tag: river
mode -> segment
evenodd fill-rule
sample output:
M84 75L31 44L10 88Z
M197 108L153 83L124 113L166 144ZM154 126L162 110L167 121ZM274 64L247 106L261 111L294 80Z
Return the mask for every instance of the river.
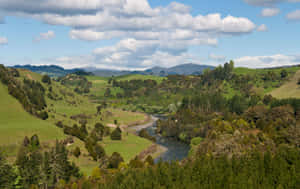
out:
M167 149L164 153L160 154L155 160L155 162L162 160L162 161L166 161L181 160L187 157L190 149L189 145L173 139L160 136L161 135L156 134L155 129L156 131L156 124L159 118L160 117L155 116L151 116L152 121L149 123L142 125L140 125L129 128L134 130L138 133L141 129L146 129L150 135L155 137L156 139L156 144L160 145Z

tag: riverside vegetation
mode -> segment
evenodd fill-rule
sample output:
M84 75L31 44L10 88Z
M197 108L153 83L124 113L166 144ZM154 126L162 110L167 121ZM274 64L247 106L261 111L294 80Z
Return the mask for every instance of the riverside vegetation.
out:
M300 103L299 67L254 70L235 67L232 61L212 70L207 70L199 76L170 75L165 77L135 75L106 78L82 74L73 74L54 80L48 77L26 71L0 67L1 91L2 98L6 98L18 107L18 115L23 115L24 126L5 127L5 122L1 122L2 137L12 137L10 144L2 145L5 153L0 154L0 188L168 188L298 188L300 177ZM145 115L137 112L167 115L167 119L158 121L156 132L165 137L184 142L192 146L189 155L185 160L173 162L160 162L155 165L153 159L150 155L145 159L139 159L137 155L152 144L152 139L144 129L139 135L144 139L128 132L126 126L136 124L145 119ZM286 90L286 85L294 87L292 98L283 95L282 90ZM1 108L1 113L16 116L14 112ZM32 122L28 128L22 128L26 126L25 119ZM92 170L90 176L83 170ZM23 122L14 122L15 126ZM21 141L16 146L14 141Z

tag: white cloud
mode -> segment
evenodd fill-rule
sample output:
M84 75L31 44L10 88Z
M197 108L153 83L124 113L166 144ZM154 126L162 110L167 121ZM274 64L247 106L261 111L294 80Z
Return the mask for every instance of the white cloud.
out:
M294 11L287 14L286 17L288 20L296 21L300 21L300 9L295 11Z
M220 62L225 61L226 57L222 55L218 55L211 53L209 56L210 59Z
M95 59L92 64L101 64L105 63L120 67L144 67L149 64L149 61L153 60L153 65L159 59L158 56L162 56L161 60L177 58L181 60L189 56L182 56L187 53L188 47L193 46L204 45L217 46L219 38L226 36L245 35L255 31L257 27L252 21L245 17L225 16L218 13L214 13L205 15L193 15L191 12L191 7L181 3L173 2L166 6L156 7L152 8L147 0L42 0L0 0L0 9L9 13L10 15L23 16L39 20L47 24L68 26L71 28L69 34L70 38L87 41L94 41L114 39L120 40L119 43L111 47L105 47L95 50L95 52L106 51L105 55L94 54L92 55ZM47 32L39 36L34 40L38 41L54 37L54 33ZM135 51L128 49L129 45L138 46Z
M55 35L54 31L49 31L45 33L40 33L39 36L38 36L33 40L36 42L38 42L42 40L49 40L55 37Z
M275 54L277 55L265 56L247 56L235 59L235 65L238 67L260 68L264 68L275 67L284 66L299 65L300 63L300 56L296 55L291 55Z
M278 8L266 8L262 10L261 15L261 16L266 17L272 17L278 15L280 13L280 9Z
M266 25L264 24L260 25L257 29L257 31L261 32L265 32L269 30L268 29Z
M247 3L251 5L257 6L261 6L270 7L280 3L296 3L300 2L300 0L243 0Z
M3 45L9 44L8 43L8 39L5 37L1 37L0 35L0 46Z

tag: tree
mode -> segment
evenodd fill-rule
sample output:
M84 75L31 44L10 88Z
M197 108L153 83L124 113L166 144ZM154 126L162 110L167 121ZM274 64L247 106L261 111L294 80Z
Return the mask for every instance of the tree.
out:
M111 134L111 139L114 140L121 140L122 138L122 132L120 128L118 126Z
M5 158L1 151L0 152L0 188L13 188L14 180L15 182L16 177L15 173L13 171L13 167L7 163Z
M97 143L94 147L94 150L96 154L98 159L100 159L106 155L104 148L102 146L98 144Z
M280 74L281 76L281 78L286 78L288 76L288 72L284 69L283 69Z
M25 135L23 142L23 146L27 147L30 143L30 141L28 137L26 136Z
M299 86L300 84L300 77L297 83Z
M34 147L39 147L40 146L39 137L37 135L33 135L30 140L30 142L33 148Z
M124 162L124 160L121 155L117 152L114 152L109 159L109 163L108 168L116 169L118 168L120 163L123 162Z
M81 154L81 152L79 147L76 147L73 152L73 154L77 159Z
M47 84L50 85L51 83L51 79L48 75L44 75L42 78L42 82Z
M147 157L145 161L147 163L149 164L147 165L152 165L150 166L154 165L154 161L151 155L147 156Z
M107 97L111 97L111 92L110 88L106 88L106 90L104 96Z

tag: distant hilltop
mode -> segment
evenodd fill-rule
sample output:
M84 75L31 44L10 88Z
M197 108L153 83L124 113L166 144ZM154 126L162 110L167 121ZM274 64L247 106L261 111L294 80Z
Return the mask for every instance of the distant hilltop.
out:
M108 77L115 76L119 76L132 74L151 75L161 76L174 75L200 75L206 69L213 69L216 67L206 65L202 65L189 63L190 64L184 64L168 68L159 67L155 67L141 71L120 71L116 70L96 69L92 69L90 68L86 70L89 71L93 73L98 76Z
M85 74L91 74L91 73L97 76L107 77L116 76L128 75L132 74L151 75L161 76L174 75L198 75L202 74L203 70L208 69L214 69L214 67L213 66L194 64L190 63L188 64L184 64L168 68L159 67L155 67L141 71L129 71L123 70L125 71L116 70L91 68L73 69L65 69L59 66L53 65L45 65L40 66L26 65L19 65L13 66L14 68L25 69L41 74L46 74L52 77L61 77L72 73Z
M28 65L15 65L17 66L13 66L13 68L26 69L31 71L34 72L44 75L48 75L51 77L60 77L64 76L68 74L74 73L83 74L88 74L82 69L65 69L59 66L53 65L44 65L40 66Z

